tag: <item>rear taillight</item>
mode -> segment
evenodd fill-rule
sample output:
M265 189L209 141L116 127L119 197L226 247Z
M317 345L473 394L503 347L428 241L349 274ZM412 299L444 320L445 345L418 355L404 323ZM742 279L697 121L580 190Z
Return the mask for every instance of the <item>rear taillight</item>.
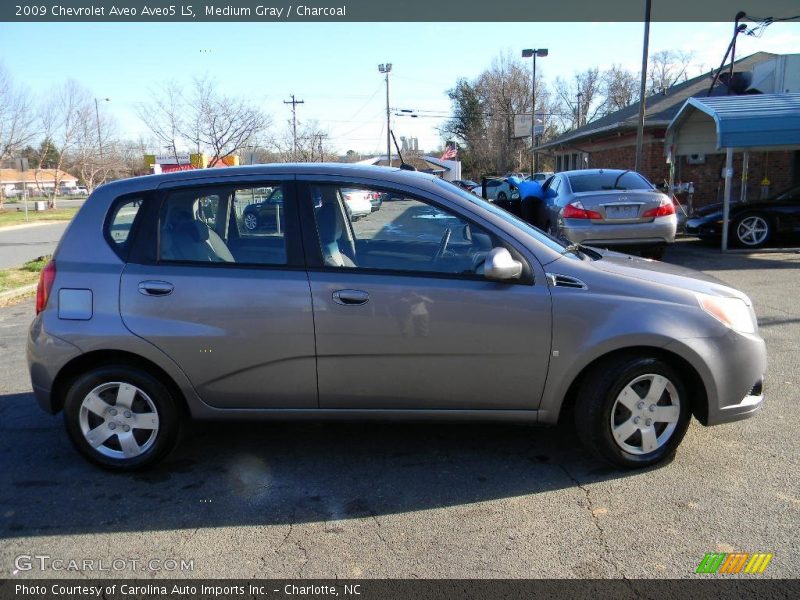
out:
M642 218L659 217L671 215L676 213L674 201L666 200L662 200L660 205L655 208L649 209L643 212L641 216Z
M50 260L41 271L37 288L36 303L36 314L38 314L44 310L50 295L56 273L56 266L54 261Z
M575 201L565 206L562 212L562 218L583 219L602 219L602 215L598 212L585 209L580 201Z

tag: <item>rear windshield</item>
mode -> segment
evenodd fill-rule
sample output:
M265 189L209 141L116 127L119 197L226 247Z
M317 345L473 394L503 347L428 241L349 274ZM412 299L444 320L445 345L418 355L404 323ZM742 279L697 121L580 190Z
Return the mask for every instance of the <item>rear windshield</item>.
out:
M577 193L584 192L611 190L649 190L653 187L646 179L637 173L631 171L621 172L617 171L615 172L605 172L589 173L569 175L568 178L573 192Z

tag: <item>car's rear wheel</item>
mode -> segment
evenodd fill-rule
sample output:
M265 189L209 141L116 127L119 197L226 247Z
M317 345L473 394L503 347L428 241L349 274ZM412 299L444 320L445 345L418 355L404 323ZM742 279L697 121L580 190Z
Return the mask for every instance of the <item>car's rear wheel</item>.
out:
M580 387L575 405L576 428L580 438L588 448L607 461L624 468L638 468L652 465L672 456L686 433L691 415L688 397L684 383L676 371L667 363L658 358L624 355L598 365L587 374Z
M246 229L250 231L253 231L257 229L258 224L256 215L252 213L245 213L243 221Z
M736 241L740 246L754 248L760 247L767 243L771 235L771 226L769 221L764 216L756 214L742 216L735 221L733 229Z
M64 406L65 423L70 439L78 450L91 461L103 467L120 471L134 470L148 466L163 458L174 446L178 438L181 415L174 399L162 382L145 372L135 368L121 365L99 367L76 379L67 390Z

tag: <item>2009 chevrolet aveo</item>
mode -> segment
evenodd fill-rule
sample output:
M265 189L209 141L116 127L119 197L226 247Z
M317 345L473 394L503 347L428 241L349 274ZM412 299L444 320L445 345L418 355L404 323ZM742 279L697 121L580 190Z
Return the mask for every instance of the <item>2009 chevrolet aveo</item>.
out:
M241 167L142 177L106 184L94 192L71 223L41 277L27 351L33 389L40 406L51 414L63 410L68 434L80 453L101 466L119 470L140 468L161 459L175 445L182 419L398 418L507 420L553 424L568 407L590 451L622 467L646 467L674 454L693 415L706 426L750 417L762 404L766 355L751 302L744 294L700 273L608 251L565 245L493 205L433 176L389 168L319 164ZM349 219L343 191L355 189L381 195L381 207L356 221ZM282 197L271 218L253 228L244 224L245 209L278 189Z

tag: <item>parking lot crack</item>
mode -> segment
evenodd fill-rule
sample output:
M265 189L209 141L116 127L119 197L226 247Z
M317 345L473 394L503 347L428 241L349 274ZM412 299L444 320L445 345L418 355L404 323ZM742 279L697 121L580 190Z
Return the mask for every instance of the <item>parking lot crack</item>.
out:
M381 531L382 525L378 518L374 515L371 515L371 519L376 523L377 527L375 531L377 536L390 552L396 556L397 554L395 550L382 534Z
M615 559L612 551L607 539L605 531L600 521L589 489L562 464L558 465L565 474L583 493L586 507L589 512L592 523L598 533L599 540L603 550L600 554L600 558L617 572L618 572L621 578L637 598L640 596L638 591L627 578L622 568Z

